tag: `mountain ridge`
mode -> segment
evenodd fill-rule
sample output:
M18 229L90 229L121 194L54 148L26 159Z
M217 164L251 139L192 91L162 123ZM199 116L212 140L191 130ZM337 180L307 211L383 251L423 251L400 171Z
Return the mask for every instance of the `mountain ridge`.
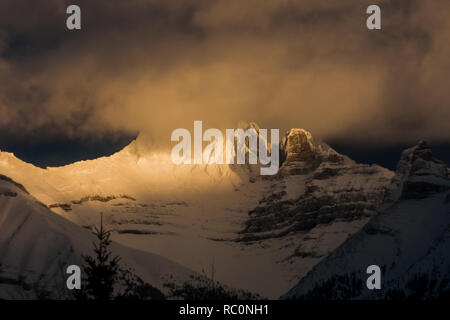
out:
M214 260L217 279L229 286L243 288L270 298L276 298L286 292L312 268L368 223L377 212L397 199L398 185L402 178L389 170L377 165L359 164L313 137L307 130L291 129L281 138L280 151L281 166L278 175L262 178L247 166L192 165L177 167L172 164L169 155L159 150L149 153L139 150L139 138L116 154L63 167L38 169L7 154L0 153L0 171L21 182L31 193L61 216L87 228L95 226L99 211L104 213L106 225L114 231L113 239L127 246L161 255L199 273ZM256 123L247 127L258 128Z
M311 269L300 282L281 297L287 299L431 299L448 295L450 291L450 217L450 180L446 166L443 162L434 158L427 143L421 140L417 145L404 151L400 160L393 182L397 187L396 198L387 203L386 207L379 211L363 228L348 239L331 254ZM367 267L374 264L382 268L382 290L368 290L365 285L365 272Z

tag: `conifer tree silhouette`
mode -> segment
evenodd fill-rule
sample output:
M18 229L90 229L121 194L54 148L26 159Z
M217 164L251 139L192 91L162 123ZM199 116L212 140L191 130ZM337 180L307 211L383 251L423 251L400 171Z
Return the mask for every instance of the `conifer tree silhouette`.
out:
M108 300L113 299L114 287L119 275L119 265L120 257L116 256L112 256L112 252L108 248L111 242L110 237L111 233L103 228L103 213L101 213L101 221L100 228L95 227L94 233L99 243L93 242L95 257L84 255L83 258L86 264L84 270L87 282L85 289L85 293L88 299L101 300Z

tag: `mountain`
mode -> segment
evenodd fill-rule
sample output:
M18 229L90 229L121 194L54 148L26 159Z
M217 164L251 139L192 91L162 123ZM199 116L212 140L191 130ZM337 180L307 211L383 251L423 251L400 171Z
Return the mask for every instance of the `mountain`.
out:
M426 299L450 296L450 180L447 166L441 161L434 158L428 144L421 140L418 145L403 152L393 182L395 190L383 208L359 231L352 236L337 249L317 265L295 286L285 294L282 298L293 299L401 299L409 298ZM365 281L369 276L366 272L366 268L371 265L378 265L382 271L381 290L368 290Z
M33 299L42 298L59 299L70 296L65 286L66 278L65 270L70 265L83 265L82 254L92 255L94 237L91 232L50 211L46 206L28 193L24 186L1 174L0 176L0 299ZM195 273L182 266L157 255L125 247L113 242L111 246L113 253L121 257L121 264L127 268L147 282L163 291L167 291L163 286L166 281L181 282L188 280Z
M289 283L293 283L304 276L309 270L353 234L362 228L392 192L390 183L395 173L376 165L357 164L347 157L340 154L323 142L315 141L310 133L302 129L291 129L283 138L281 149L283 162L278 176L268 182L268 187L255 207L249 211L249 216L236 241L248 244L259 244L272 249L277 264L283 266L283 271L289 278Z
M358 164L337 152L321 141L315 141L310 133L302 129L291 129L282 139L280 147L281 166L278 175L261 177L257 166L243 165L175 165L171 162L170 151L153 147L143 134L121 151L111 156L88 161L82 161L63 167L41 169L20 160L10 153L0 152L0 172L23 184L30 193L54 212L80 226L91 228L98 223L99 212L103 212L106 226L114 231L113 239L123 245L162 256L198 272L214 275L217 280L232 287L246 289L270 298L278 297L289 289L315 265L353 234L361 229L392 192L391 183L395 173L376 165ZM239 127L260 130L256 124L250 122Z
M389 184L394 174L390 171L376 165L370 165L357 164L349 158L338 153L323 142L315 143L310 133L301 129L291 129L284 138L281 150L283 162L280 170L280 174L271 184L269 193L264 194L257 207L252 210L244 232L246 239L253 239L277 237L292 233L307 231L321 224L325 225L340 221L350 222L369 217L373 214L375 209L381 205L390 191Z

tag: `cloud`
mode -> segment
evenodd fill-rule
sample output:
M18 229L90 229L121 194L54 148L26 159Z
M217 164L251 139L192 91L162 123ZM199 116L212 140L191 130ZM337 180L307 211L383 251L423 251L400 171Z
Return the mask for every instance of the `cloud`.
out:
M8 135L24 135L34 139L50 139L55 136L77 137L106 135L112 132L137 132L145 130L156 140L168 141L172 130L181 127L191 127L194 120L202 120L207 127L234 127L239 120L255 121L268 128L304 127L323 139L344 139L357 142L369 141L384 144L410 142L422 138L439 141L450 141L450 132L447 128L450 118L447 84L450 64L448 36L449 24L444 12L449 12L450 4L446 1L379 1L382 12L382 31L370 31L365 28L365 10L371 1L291 0L206 1L188 0L70 1L80 5L82 12L82 31L68 32L65 27L67 1L49 0L41 3L22 0L0 2L0 129Z

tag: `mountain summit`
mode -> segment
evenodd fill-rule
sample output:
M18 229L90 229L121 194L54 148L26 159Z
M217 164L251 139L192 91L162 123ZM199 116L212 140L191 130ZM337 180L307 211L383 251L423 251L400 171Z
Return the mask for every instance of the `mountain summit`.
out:
M426 141L421 140L417 145L404 151L398 164L395 180L400 185L401 195L404 199L425 198L433 194L445 191L450 189L447 165L442 161L437 159L433 156L431 148Z

